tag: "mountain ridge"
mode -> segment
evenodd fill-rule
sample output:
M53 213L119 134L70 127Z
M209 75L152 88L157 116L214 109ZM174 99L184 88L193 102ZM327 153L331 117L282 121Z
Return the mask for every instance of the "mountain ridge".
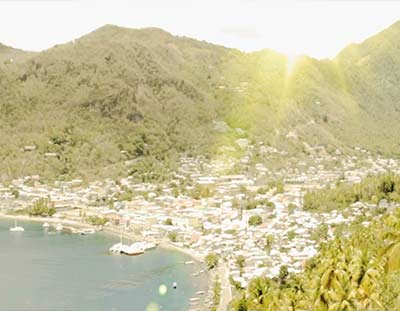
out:
M41 172L48 177L57 176L112 177L127 173L148 176L149 171L165 171L181 153L218 155L223 146L235 146L235 140L244 136L253 141L275 146L294 154L304 152L302 143L325 146L331 152L339 148L350 149L356 145L378 152L399 154L400 146L395 139L400 130L397 120L400 115L396 82L400 80L400 42L396 36L400 23L396 23L388 29L355 46L344 48L335 59L320 60L306 56L300 57L290 71L289 60L284 54L267 49L250 53L184 37L177 37L159 28L132 29L106 25L74 41L59 45L39 53L22 53L11 63L6 59L0 62L0 89L4 95L0 102L2 136L0 154L3 179ZM230 130L220 133L215 131L213 123L224 121ZM37 149L33 152L20 151L31 144ZM234 128L241 128L244 134L237 134ZM296 139L286 138L289 133ZM50 158L45 154L56 154Z

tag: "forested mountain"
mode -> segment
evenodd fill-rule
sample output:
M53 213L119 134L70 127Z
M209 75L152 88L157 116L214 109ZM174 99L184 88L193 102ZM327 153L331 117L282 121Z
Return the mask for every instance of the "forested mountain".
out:
M223 145L233 145L234 140L242 136L295 152L302 152L303 141L313 145L324 145L328 151L358 145L374 151L398 154L400 149L397 137L400 132L400 88L400 22L362 43L348 46L333 60L318 60L305 56L293 61L283 55L270 50L247 53L183 37L176 37L162 30L153 28L136 30L107 25L81 38L39 53L29 53L0 45L0 169L3 179L31 174L39 174L45 177L70 178L77 176L91 179L97 177L115 177L123 174L153 170L161 173L180 153L199 154L214 154ZM215 124L223 120L227 125L223 131L215 131Z

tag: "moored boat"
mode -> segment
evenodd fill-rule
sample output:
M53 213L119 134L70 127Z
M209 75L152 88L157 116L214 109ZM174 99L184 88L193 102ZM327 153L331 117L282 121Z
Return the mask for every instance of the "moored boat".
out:
M11 227L10 230L12 232L23 232L24 230L25 229L21 226L18 226L17 224L17 220L15 220L14 225L14 227Z
M85 235L94 234L97 232L94 229L90 228L86 228L81 230L78 232L82 235Z
M59 225L58 223L55 229L57 230L55 231L62 231L63 229L63 225L59 223Z
M144 254L144 250L143 248L138 246L134 244L130 245L123 245L121 248L121 253L130 256L134 256Z
M121 250L124 245L120 242L115 244L111 247L110 247L109 251L113 253L121 253Z

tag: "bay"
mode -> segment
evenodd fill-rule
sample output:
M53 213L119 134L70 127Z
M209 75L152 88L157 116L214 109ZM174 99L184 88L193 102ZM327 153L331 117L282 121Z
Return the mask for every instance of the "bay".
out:
M0 310L11 311L34 311L111 310L150 310L185 311L189 310L189 300L199 290L205 290L207 281L206 275L191 276L202 268L200 264L188 265L182 263L192 259L180 252L158 248L147 252L143 255L133 257L111 254L107 250L113 244L118 242L118 238L101 233L85 236L67 233L58 233L44 230L39 223L25 222L17 223L25 228L25 232L10 232L9 228L15 224L9 220L0 220ZM161 295L159 290L161 285L166 285L167 291L165 295ZM178 284L177 290L172 288L173 281Z

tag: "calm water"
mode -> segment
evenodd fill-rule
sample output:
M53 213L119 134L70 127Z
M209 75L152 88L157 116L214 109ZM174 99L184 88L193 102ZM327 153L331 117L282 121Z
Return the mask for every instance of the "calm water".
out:
M98 310L157 310L178 311L189 310L189 300L197 290L203 290L206 283L206 276L192 277L193 272L200 270L200 266L186 265L179 262L190 260L187 256L175 251L157 249L136 257L109 255L108 248L117 241L115 237L99 234L88 236L74 235L65 233L49 234L38 224L26 222L18 222L25 228L25 232L8 232L14 221L0 221L0 310L5 311L17 310L54 311L85 310L83 311ZM167 285L167 292L163 297L158 293L161 284ZM177 281L178 287L175 291L171 285ZM157 304L158 308L148 308L149 304Z

